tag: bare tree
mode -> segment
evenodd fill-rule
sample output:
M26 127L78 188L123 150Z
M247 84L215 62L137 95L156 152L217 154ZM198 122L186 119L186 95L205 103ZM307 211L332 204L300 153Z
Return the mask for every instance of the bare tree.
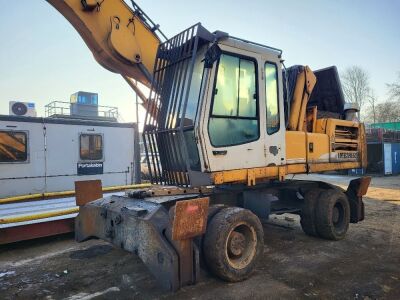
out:
M398 78L397 82L389 84L386 84L388 89L389 98L392 100L395 100L400 101L400 72L398 72Z
M376 105L375 110L376 108L376 121L379 122L396 122L400 121L400 108L398 103L394 101L386 101Z
M360 111L357 116L360 118L360 113L362 109L364 103L368 96L370 92L369 81L369 76L367 72L358 66L353 66L346 69L344 73L341 76L342 85L345 96L347 102L357 103L359 107Z
M378 100L373 90L371 89L369 94L367 97L368 102L370 106L369 107L369 111L368 111L370 116L371 116L373 123L375 124L377 120L377 110L376 108L377 104L377 100Z

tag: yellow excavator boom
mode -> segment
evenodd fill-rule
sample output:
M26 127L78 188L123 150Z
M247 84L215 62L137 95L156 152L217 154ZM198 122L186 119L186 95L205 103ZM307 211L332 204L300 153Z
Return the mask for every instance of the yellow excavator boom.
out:
M305 66L302 71L297 78L296 83L294 90L293 99L291 105L290 115L289 117L288 130L292 130L303 131L303 127L306 114L307 104L313 89L316 83L316 77L309 67Z
M122 0L81 0L46 0L55 8L67 19L80 35L93 54L94 57L99 64L108 70L121 75L135 91L142 100L145 107L147 107L147 99L137 86L137 81L148 87L151 85L151 78L158 46L161 42L159 37L156 33L158 27L148 23L143 12L133 2L134 10Z

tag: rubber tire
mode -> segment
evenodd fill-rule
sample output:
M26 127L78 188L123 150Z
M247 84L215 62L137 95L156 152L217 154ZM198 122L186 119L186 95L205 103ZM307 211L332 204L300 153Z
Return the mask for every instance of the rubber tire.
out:
M223 204L212 204L214 205L210 205L208 209L207 222L207 229L208 227L210 222L215 215L221 210L225 208L227 208L227 206ZM201 261L202 264L204 259L203 251L203 247L205 235L204 233L203 235L195 237L194 240L194 242L200 251Z
M307 235L315 237L319 237L316 227L315 213L317 201L319 196L323 190L318 188L312 189L306 192L304 196L303 206L302 207L300 217L301 217L300 222L302 229Z
M340 240L344 238L346 234L349 227L350 217L350 207L349 202L346 195L342 192L338 190L333 190L329 189L322 192L319 197L316 208L316 228L319 235L322 238L330 240ZM343 219L342 224L340 229L336 228L332 220L333 211L334 207L337 203L340 203L343 209Z
M233 282L243 281L249 277L254 270L258 260L263 252L264 241L263 240L263 229L259 218L250 211L249 210L237 207L229 207L221 210L213 217L208 225L203 244L203 251L206 264L210 271L216 276L226 281ZM253 258L248 265L241 269L233 268L229 263L225 254L226 249L225 248L228 236L232 229L241 222L245 222L255 230L257 240L255 254Z

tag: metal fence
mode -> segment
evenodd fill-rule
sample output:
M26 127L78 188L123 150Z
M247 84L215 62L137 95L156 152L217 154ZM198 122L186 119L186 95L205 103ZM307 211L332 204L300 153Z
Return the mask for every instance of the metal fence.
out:
M379 143L386 142L390 143L391 142L393 143L400 142L400 131L390 130L385 129L381 128L369 128L367 129L366 130L366 136L367 142L374 143Z

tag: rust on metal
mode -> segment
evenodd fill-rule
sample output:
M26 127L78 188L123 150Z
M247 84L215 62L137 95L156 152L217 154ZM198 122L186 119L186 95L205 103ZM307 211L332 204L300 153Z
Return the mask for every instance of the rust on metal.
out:
M101 180L90 180L86 181L75 181L75 187L76 203L78 206L82 206L88 203L89 202L99 199L103 197L102 186Z
M98 216L98 210L89 209L85 206L86 207L81 207L80 210L79 215L85 216L81 218L76 218L75 225L76 240L80 241L79 238L81 236L86 236L84 237L90 236L96 232L98 226L99 226L97 218Z
M357 196L360 197L365 196L367 192L371 181L371 177L368 176L360 178L360 184L357 192Z
M255 186L256 184L256 175L254 169L247 169L247 185L250 186Z
M73 232L74 230L74 218L67 218L69 219L64 219L32 224L18 226L6 228L2 228L0 231L0 245L10 243L26 240L66 233Z
M198 198L190 200L186 200L178 201L175 206L173 223L172 234L172 240L180 240L189 239L194 237L205 233L206 229L208 208L209 204L209 197L202 198Z
M159 196L174 195L191 194L204 193L208 193L212 192L212 188L205 187L191 188L183 188L171 186L171 187L165 186L167 187L156 187L154 186L150 188L146 191L149 193L149 196Z
M192 239L186 239L184 240L174 241L174 245L179 254L179 265L180 281L180 285L183 286L195 283L195 278L193 254L193 243Z

